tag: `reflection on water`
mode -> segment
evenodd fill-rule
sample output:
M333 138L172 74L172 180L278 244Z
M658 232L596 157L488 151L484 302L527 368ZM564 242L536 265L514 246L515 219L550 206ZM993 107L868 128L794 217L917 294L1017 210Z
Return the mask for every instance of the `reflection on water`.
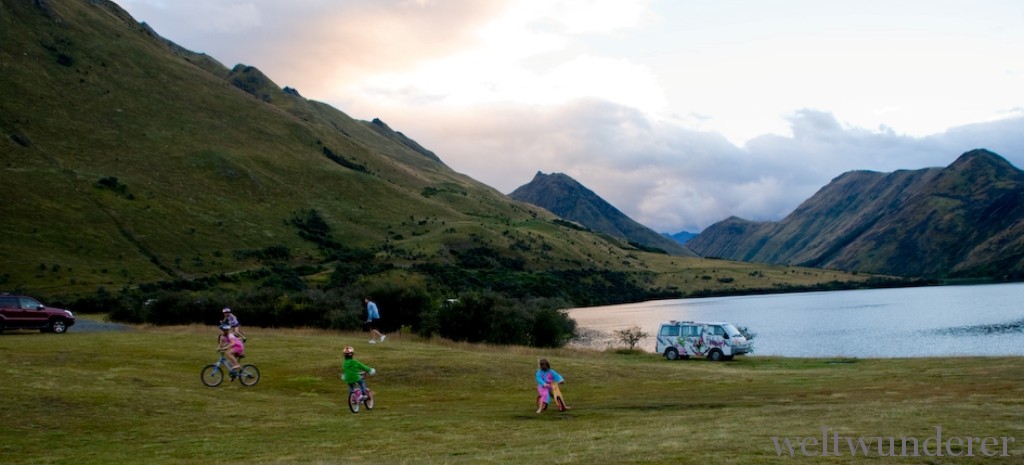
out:
M776 355L800 357L900 357L1002 355L1024 355L1024 283L1011 284L841 291L655 301L624 305L572 309L569 314L583 331L591 333L590 347L621 346L612 335L615 330L637 326L653 336L661 323L670 320L724 321L748 328L758 334L754 340L755 355ZM651 338L641 343L643 349L653 351L655 341Z
M1010 333L1020 333L1024 332L1024 320L1020 320L1014 322L1006 323L965 326L936 330L938 334L959 335L984 335Z

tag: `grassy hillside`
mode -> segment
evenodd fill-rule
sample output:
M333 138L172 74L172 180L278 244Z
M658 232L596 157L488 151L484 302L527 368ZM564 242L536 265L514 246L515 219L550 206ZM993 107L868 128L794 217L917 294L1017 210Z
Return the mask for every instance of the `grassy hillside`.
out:
M923 276L931 278L985 278L999 280L1018 280L1024 270L1024 173L998 155L983 149L976 149L963 154L948 167L882 173L859 171L844 173L801 204L795 211L779 222L753 222L732 218L713 225L687 245L704 255L765 263L790 264L905 276Z
M383 344L368 346L364 334L249 328L248 361L259 366L263 380L249 389L233 383L212 389L199 384L199 369L214 360L215 331L209 326L137 327L125 332L82 332L78 327L61 336L25 332L0 335L3 411L0 415L0 448L7 464L190 464L240 461L255 464L415 463L420 464L519 463L644 463L771 464L807 458L778 458L771 436L821 437L821 426L845 436L932 438L938 425L944 437L1013 437L1006 457L887 457L893 463L1012 463L1024 458L1024 428L1019 420L1024 363L1022 358L862 359L794 359L754 356L720 364L701 360L669 362L656 355L478 346L392 336ZM352 415L343 402L345 387L338 379L341 347L355 345L357 357L380 372L368 382L377 395L377 408ZM536 358L545 356L567 381L562 389L572 410L534 414ZM811 460L845 463L877 463L878 458L849 457ZM954 452L965 453L967 444L953 445Z
M71 1L53 5L59 24L28 2L5 2L3 114L5 132L22 136L4 141L5 179L11 187L2 214L17 235L3 244L13 282L32 286L50 282L59 285L152 280L236 270L246 265L233 259L236 251L280 244L295 250L294 256L309 255L311 246L301 241L287 221L300 209L320 210L343 241L354 246L379 247L390 235L411 234L420 221L441 218L457 238L464 225L476 225L474 218L489 216L519 221L533 218L526 209L518 209L501 195L433 161L401 149L358 122L322 105L258 87L253 95L182 59L144 29L90 3ZM121 190L99 187L98 182L114 178ZM432 185L441 193L428 197L420 193ZM39 264L48 268L40 280L33 278ZM329 153L358 169L340 165L325 154ZM462 233L494 234L489 228Z
M516 201L444 165L438 156L380 121L360 121L279 84L250 65L223 66L213 58L182 49L137 22L115 4L104 0L47 2L12 0L0 3L0 129L0 176L5 186L0 212L6 232L0 247L0 288L70 302L73 296L160 282L185 282L209 277L224 287L267 287L246 272L265 277L267 269L285 270L311 289L343 286L330 280L340 272L353 294L376 285L408 285L441 295L454 288L431 270L489 276L478 287L537 279L534 274L572 272L574 282L554 285L560 289L603 279L624 281L630 294L591 292L604 303L656 296L749 291L868 280L868 276L757 265L732 265L646 253L618 239L581 230L541 209ZM724 268L742 270L718 280Z

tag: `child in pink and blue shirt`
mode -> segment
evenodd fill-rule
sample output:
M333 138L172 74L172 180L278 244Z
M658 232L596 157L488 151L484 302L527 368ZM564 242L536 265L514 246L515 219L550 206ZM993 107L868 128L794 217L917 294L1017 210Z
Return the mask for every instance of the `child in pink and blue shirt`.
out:
M538 398L538 407L537 414L541 413L546 409L550 400L550 385L554 383L562 384L564 381L563 377L550 367L549 361L545 358L541 358L538 363L539 368L535 375L537 384Z

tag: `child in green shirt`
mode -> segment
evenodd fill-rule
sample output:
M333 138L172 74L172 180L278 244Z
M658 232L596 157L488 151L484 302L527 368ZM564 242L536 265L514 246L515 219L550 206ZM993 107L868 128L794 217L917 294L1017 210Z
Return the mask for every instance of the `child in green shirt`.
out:
M343 349L344 359L342 365L342 378L344 382L348 384L350 397L358 383L363 396L367 396L367 389L365 381L361 373L365 372L372 376L376 373L375 369L364 364L354 359L354 348L350 346Z

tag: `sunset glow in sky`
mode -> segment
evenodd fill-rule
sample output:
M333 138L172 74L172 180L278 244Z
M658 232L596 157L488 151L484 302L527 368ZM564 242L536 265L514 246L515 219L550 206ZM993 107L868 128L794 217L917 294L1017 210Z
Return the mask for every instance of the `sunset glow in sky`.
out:
M448 166L507 193L530 181L537 171L566 173L636 220L660 232L698 231L731 215L753 220L779 220L835 177L852 169L887 171L947 165L971 148L988 148L1024 168L1024 2L1017 0L929 1L693 0L289 0L115 0L139 21L148 23L162 36L231 67L240 62L258 68L279 85L294 87L305 97L327 103L360 120L379 118L436 153Z

